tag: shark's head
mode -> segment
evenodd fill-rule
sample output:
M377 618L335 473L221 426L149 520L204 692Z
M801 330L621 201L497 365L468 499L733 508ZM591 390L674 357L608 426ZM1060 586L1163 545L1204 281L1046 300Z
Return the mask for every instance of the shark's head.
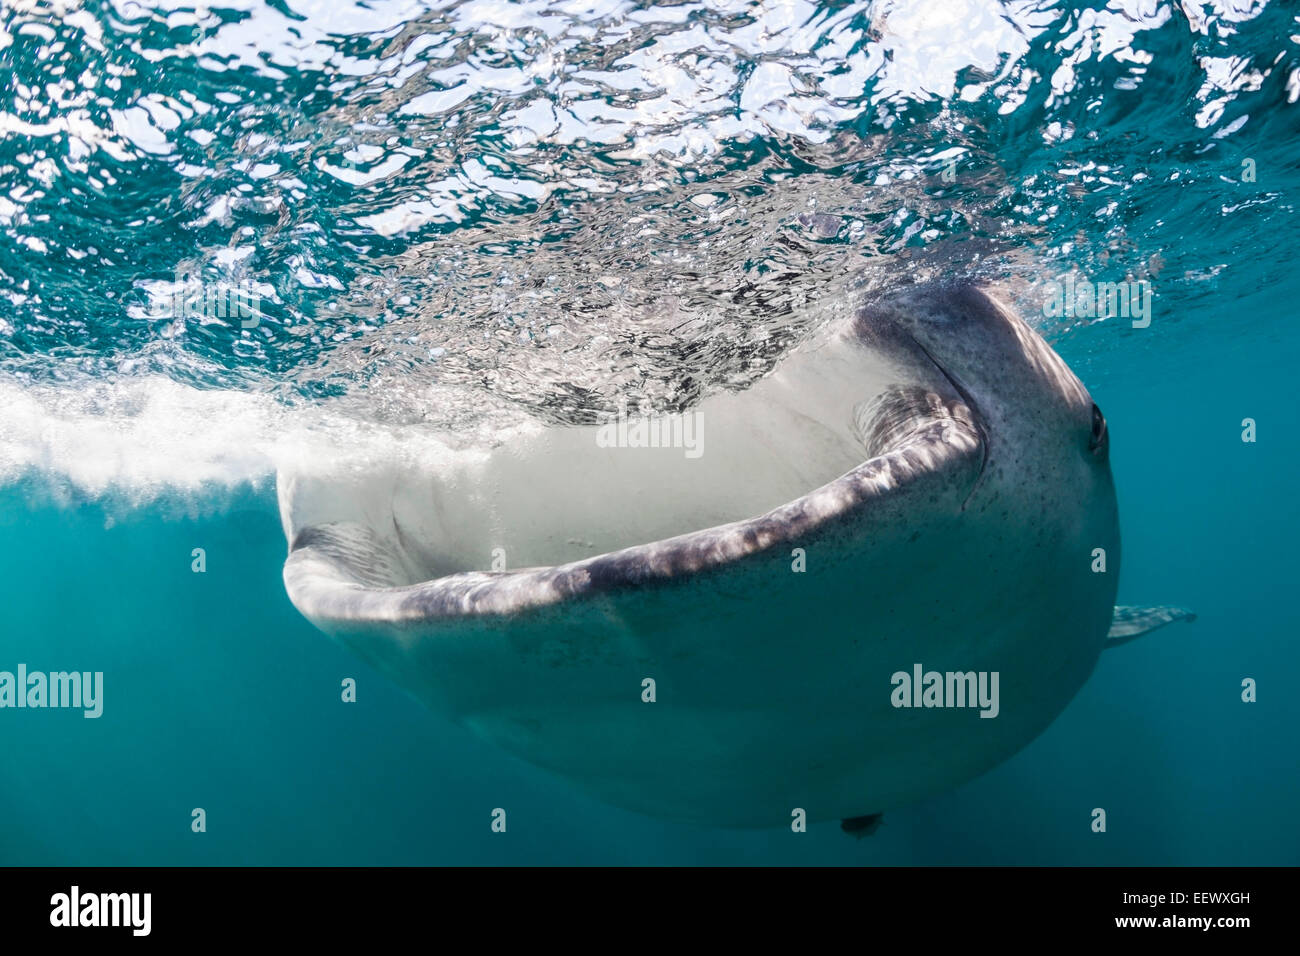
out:
M1063 563L1075 563L1080 575L1063 579L1094 593L1098 621L1110 614L1118 579L1120 543L1116 497L1110 466L1108 423L1087 389L1042 337L989 289L968 283L942 282L907 288L904 292L862 308L856 321L860 334L904 366L937 368L951 390L946 397L965 406L983 441L985 460L980 479L967 504L967 510L1001 509L1009 496L1030 491L1039 506L1027 513L1023 508L1007 512L1007 529L1042 548L1046 568L1056 573Z
M1041 336L986 288L967 283L937 283L908 289L904 294L864 308L858 322L878 339L889 339L895 354L906 354L909 361L936 365L987 432L985 437L994 456L1007 441L1075 450L1083 471L1109 476L1109 438L1105 417L1083 384Z

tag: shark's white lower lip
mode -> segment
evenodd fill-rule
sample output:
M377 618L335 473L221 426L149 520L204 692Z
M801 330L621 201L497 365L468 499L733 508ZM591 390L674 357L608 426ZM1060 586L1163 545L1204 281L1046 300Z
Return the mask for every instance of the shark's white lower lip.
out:
M374 528L348 522L310 526L295 535L285 570L294 603L310 618L321 621L427 621L479 615L509 615L566 601L698 575L780 548L791 548L851 517L853 512L896 487L950 461L970 484L978 475L980 459L969 456L982 445L964 406L939 405L915 421L907 436L885 454L860 463L845 474L762 514L555 565L463 571L404 585L414 561L401 548L410 530L387 537ZM504 560L510 549L479 546L486 558L497 549Z
M438 711L612 802L666 818L734 825L778 825L799 807L812 819L853 817L895 806L969 778L1016 751L1052 720L1090 673L1110 622L1115 580L1085 573L1089 548L1118 546L1113 489L1065 442L1028 437L1014 460L986 469L985 423L976 421L952 379L928 356L893 349L860 319L791 354L771 375L743 393L718 395L701 404L703 453L689 458L681 447L623 447L594 428L547 428L487 452L447 460L435 475L409 470L280 474L281 505L291 549L284 571L289 594L299 610ZM995 720L969 720L958 710L898 710L890 705L890 674L930 661L942 670L999 673L1002 702ZM960 314L983 308L993 322L1019 322L980 294L965 290ZM1047 348L1026 328L1000 340ZM1048 400L1062 375L1063 365L1040 385ZM1015 355L990 356L1002 377ZM1043 365L1037 354L1022 362L1028 376Z

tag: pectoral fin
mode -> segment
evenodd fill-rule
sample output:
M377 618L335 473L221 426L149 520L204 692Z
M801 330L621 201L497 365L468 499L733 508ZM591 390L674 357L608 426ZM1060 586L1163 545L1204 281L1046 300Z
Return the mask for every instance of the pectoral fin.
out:
M1190 622L1196 620L1196 614L1188 609L1177 607L1154 607L1116 606L1105 647L1110 648L1127 642L1170 623L1183 620Z

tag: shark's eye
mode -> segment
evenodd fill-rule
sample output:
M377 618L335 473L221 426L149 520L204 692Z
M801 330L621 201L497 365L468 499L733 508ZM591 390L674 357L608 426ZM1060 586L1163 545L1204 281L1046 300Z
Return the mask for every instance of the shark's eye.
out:
M1107 424L1104 416L1096 404L1092 405L1092 420L1089 450L1095 453L1100 453L1104 451L1107 445Z

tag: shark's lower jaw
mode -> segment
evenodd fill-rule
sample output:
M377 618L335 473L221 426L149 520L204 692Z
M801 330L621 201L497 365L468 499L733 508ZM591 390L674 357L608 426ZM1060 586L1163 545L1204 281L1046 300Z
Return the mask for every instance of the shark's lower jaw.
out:
M851 325L790 355L774 373L744 393L719 395L699 405L699 456L664 441L656 447L625 442L635 424L626 418L602 436L597 428L542 429L493 450L444 460L437 469L281 474L281 504L292 549L284 569L289 595L302 612L435 710L615 805L674 820L737 826L787 826L796 810L817 821L880 812L958 784L1011 755L1048 725L1090 674L1108 627L1115 582L1086 573L1089 549L1118 545L1113 493L1099 483L1093 495L999 483L1001 468L989 468L984 428L941 369L872 347ZM958 674L952 695L900 694L898 676ZM998 703L966 697L966 687L996 688ZM1060 514L1042 508L1049 493Z

